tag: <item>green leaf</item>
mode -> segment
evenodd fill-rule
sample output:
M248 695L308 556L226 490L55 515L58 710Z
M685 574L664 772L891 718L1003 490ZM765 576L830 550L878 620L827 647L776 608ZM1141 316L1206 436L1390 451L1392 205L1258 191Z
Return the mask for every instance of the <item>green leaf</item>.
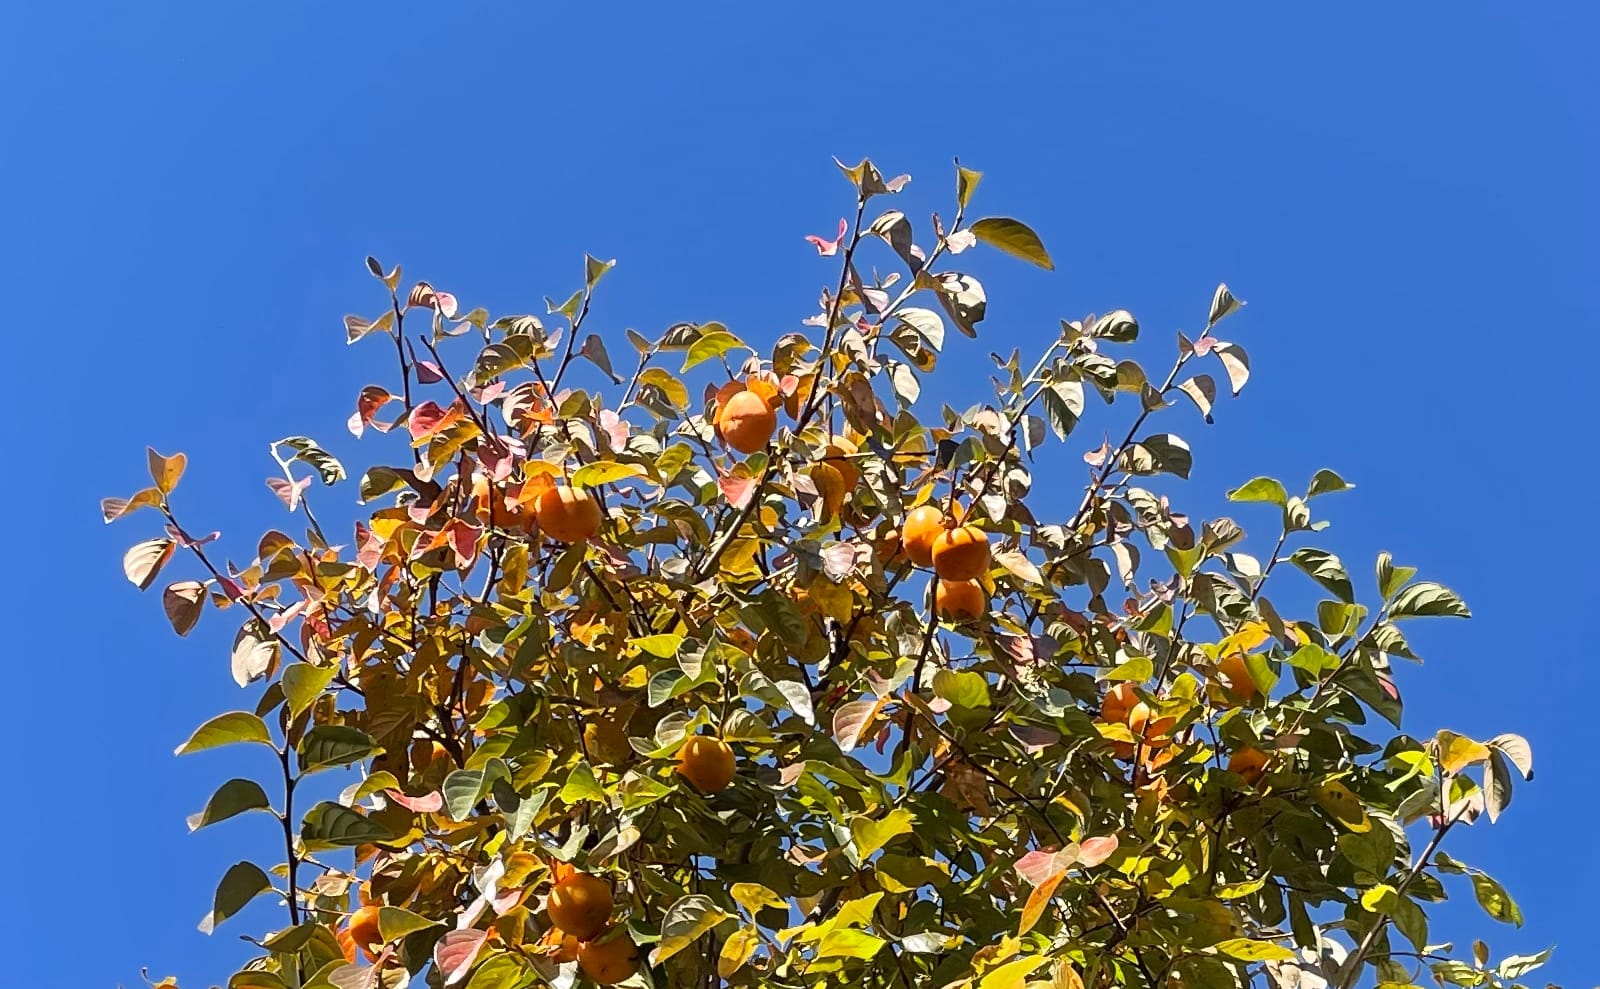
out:
M597 780L591 767L587 762L580 762L573 767L557 798L570 804L586 801L605 802L606 792Z
M676 657L685 640L683 635L671 633L662 633L642 637L630 640L630 644L641 651L663 659L671 659Z
M1136 656L1103 673L1099 679L1113 681L1133 681L1139 683L1147 681L1154 676L1154 663L1149 657Z
M1483 985L1491 979L1490 973L1475 968L1464 961L1451 959L1430 964L1431 969L1437 978L1453 985L1465 987L1475 987Z
M1501 884L1483 872L1474 871L1471 875L1475 895L1479 904L1490 917L1499 921L1521 928L1523 921L1523 917L1518 906Z
M897 837L911 832L913 820L911 812L904 808L896 808L880 820L861 815L852 819L850 826L860 859L865 860Z
M1485 810L1491 823L1495 823L1512 800L1512 780L1510 767L1503 753L1496 749L1491 749L1488 762L1485 768L1482 788Z
M203 810L186 818L190 832L252 810L270 810L270 802L262 787L253 780L234 778L222 784L208 801Z
M702 895L689 895L679 899L667 910L661 925L661 940L650 956L650 965L655 966L691 945L706 933L731 916L720 909L709 897Z
M379 930L384 942L389 943L399 940L415 932L442 925L437 921L432 920L406 909L392 906L381 906L379 910Z
M1470 617L1470 612L1460 597L1448 588L1435 582L1423 581L1411 585L1400 591L1389 608L1390 616L1396 619L1407 617Z
M359 502L363 504L405 487L407 482L395 469L385 466L373 466L363 476L359 485Z
M969 671L938 670L933 677L933 686L935 694L955 706L976 709L989 707L991 702L988 684L981 674Z
M957 164L957 198L958 206L964 209L970 202L983 177L982 172L963 167Z
M1064 440L1076 427L1085 405L1083 384L1079 381L1061 381L1045 386L1040 393L1047 421L1058 439Z
M289 436L272 444L275 455L277 446L286 446L295 451L289 462L300 461L306 463L315 469L325 485L331 485L346 479L346 472L340 462L309 437L301 436Z
M1417 571L1411 567L1395 567L1391 554L1386 551L1379 553L1376 564L1376 574L1379 591L1384 600L1388 601L1400 588L1414 577Z
M184 743L174 751L177 756L236 743L259 743L270 747L272 743L270 735L264 722L254 714L235 711L220 715L206 722Z
M587 288L591 290L596 286L603 276L617 264L615 259L602 261L586 254L585 259L585 283Z
M597 461L586 465L573 472L571 479L572 486L578 488L587 488L605 484L611 484L628 478L645 476L647 471L639 465L614 461Z
M1288 494L1282 483L1271 477L1262 476L1255 478L1227 494L1228 500L1242 502L1267 502L1284 508L1288 501Z
M199 929L203 934L212 934L216 926L235 914L259 894L272 888L270 878L257 865L242 860L227 871L215 891L213 908L200 922Z
M291 955L297 952L318 933L319 925L313 921L307 921L298 925L280 930L263 939L262 946L271 951ZM230 989L236 984L230 980Z
M526 963L516 955L508 953L502 953L490 957L479 963L465 989L518 989L528 983L528 979L531 974Z
M712 330L701 334L689 348L680 373L686 372L703 362L721 357L733 349L749 349L747 345L736 335L726 330Z
M1226 284L1219 283L1214 293L1207 321L1208 330L1222 319L1241 308L1245 303L1234 296Z
M338 670L338 665L320 666L298 661L288 666L282 674L282 689L292 717L297 717L311 706L327 687Z
M445 779L441 789L446 809L453 821L465 821L469 819L474 807L480 800L485 788L484 775L481 770L458 769L451 772Z
M970 225L969 230L980 241L1048 270L1054 270L1054 265L1037 234L1025 224L1012 218L997 217L980 219Z
M301 771L307 774L342 765L347 766L383 751L372 737L359 729L343 725L315 725L305 734L298 747L298 758Z
M1275 943L1245 938L1234 938L1217 943L1214 948L1218 953L1237 960L1249 962L1280 961L1289 961L1295 958L1294 953L1288 949Z
M1422 951L1428 942L1428 922L1426 914L1416 902L1407 896L1400 896L1394 907L1391 917L1396 927L1413 945L1416 951Z
M1288 656L1287 661L1292 667L1302 670L1315 677L1338 666L1340 662L1338 656L1311 642Z
M1554 948L1549 947L1535 955L1513 955L1505 957L1496 969L1496 973L1503 979L1515 979L1542 966L1546 963L1553 952Z
M1289 561L1306 573L1319 584L1334 594L1343 602L1353 603L1354 595L1351 581L1339 558L1332 553L1312 548L1300 548L1290 555Z
M1311 480L1307 495L1308 499L1322 494L1339 492L1351 489L1355 486L1347 482L1337 473L1328 469L1322 469L1317 471Z
M394 835L385 827L354 810L330 801L323 801L314 806L304 817L301 830L302 839L307 843L325 847L348 847L393 839Z
M1193 462L1189 444L1173 433L1151 435L1139 441L1130 453L1131 469L1135 474L1169 473L1185 479L1189 477ZM1141 449L1146 456L1140 456Z

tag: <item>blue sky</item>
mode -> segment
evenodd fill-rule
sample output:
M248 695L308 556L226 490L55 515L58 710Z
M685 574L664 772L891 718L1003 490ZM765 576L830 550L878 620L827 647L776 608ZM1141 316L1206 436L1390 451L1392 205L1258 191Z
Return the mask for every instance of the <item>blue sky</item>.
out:
M96 502L142 484L146 443L191 456L179 504L244 560L262 529L289 524L266 487L269 440L307 433L359 464L344 422L362 385L390 379L387 353L343 344L340 316L382 307L360 259L369 252L495 313L531 311L577 287L583 251L617 259L593 323L609 332L715 318L754 341L797 327L828 275L801 236L832 231L850 193L828 159L868 156L915 177L906 201L917 222L949 201L951 155L986 172L978 211L1026 218L1056 256L1056 273L968 254L992 296L985 338L956 359L1045 346L1061 318L1126 306L1139 316L1159 361L1174 329L1198 330L1213 286L1224 279L1251 305L1224 328L1252 353L1255 380L1208 428L1173 410L1199 462L1181 505L1216 512L1222 491L1260 472L1299 483L1329 465L1360 485L1326 504L1336 524L1316 542L1341 554L1364 587L1379 548L1462 591L1478 617L1416 631L1427 665L1402 671L1411 731L1524 732L1539 766L1499 826L1464 833L1452 851L1506 881L1529 919L1521 932L1494 925L1467 903L1443 912L1434 930L1462 942L1484 935L1498 954L1561 943L1547 977L1587 985L1591 910L1572 903L1600 881L1585 827L1600 809L1589 783L1594 672L1587 605L1600 590L1585 552L1595 418L1584 389L1597 355L1597 75L1590 48L1600 16L1589 4L1141 5L921 4L914 13L862 4L540 5L22 4L8 14L0 276L12 301L9 352L14 481L4 493L14 548L0 584L11 627L10 801L17 839L5 878L6 982L45 989L137 983L139 966L207 986L243 957L239 922L208 939L194 930L217 877L242 855L276 849L266 818L186 834L184 820L227 775L267 768L228 754L174 761L171 749L210 713L250 704L228 677L229 616L209 614L184 642L119 573L124 546L154 533L147 518L102 528ZM937 386L935 397L978 398L976 375ZM352 489L314 493L330 514L351 512ZM1078 481L1077 448L1061 454L1061 486ZM1272 519L1236 511L1263 538Z

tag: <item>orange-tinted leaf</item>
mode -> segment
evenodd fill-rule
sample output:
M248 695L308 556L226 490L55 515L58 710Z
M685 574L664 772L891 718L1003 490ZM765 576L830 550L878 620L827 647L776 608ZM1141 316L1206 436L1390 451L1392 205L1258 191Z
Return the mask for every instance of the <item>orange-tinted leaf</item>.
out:
M347 425L353 435L360 437L367 425L375 425L382 431L386 431L388 427L373 423L373 419L379 409L394 397L380 386L370 385L363 388L358 398L356 411L349 420Z
M153 448L147 448L150 474L156 489L163 495L171 494L177 485L184 471L186 464L186 456L180 452L169 457L161 454Z
M1066 876L1064 869L1051 876L1033 890L1023 908L1018 931L1019 937L1028 933L1036 924L1041 917L1054 893Z
M129 499L112 497L103 499L101 504L104 521L110 523L133 511L147 507L158 507L161 501L161 492L153 487L142 490Z

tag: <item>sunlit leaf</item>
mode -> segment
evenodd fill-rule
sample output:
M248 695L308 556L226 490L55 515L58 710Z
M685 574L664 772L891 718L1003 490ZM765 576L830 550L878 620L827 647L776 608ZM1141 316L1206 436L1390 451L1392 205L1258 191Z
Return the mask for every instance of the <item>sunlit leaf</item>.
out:
M171 539L157 538L138 543L128 550L123 559L124 572L128 580L141 590L146 590L151 586L165 565L171 558L175 549L175 544Z
M1023 222L1009 218L983 218L972 223L969 229L982 242L1048 270L1053 270L1054 265L1037 234Z
M661 940L650 954L650 965L656 966L691 945L706 933L730 916L715 905L709 897L702 895L689 895L679 899L666 911L661 924Z
M253 780L236 778L228 780L217 789L202 811L187 817L188 830L193 831L251 810L270 810L270 802L262 787Z
M236 743L258 743L271 746L271 737L264 722L254 714L236 711L223 714L213 718L196 730L189 740L175 750L175 754L182 755Z

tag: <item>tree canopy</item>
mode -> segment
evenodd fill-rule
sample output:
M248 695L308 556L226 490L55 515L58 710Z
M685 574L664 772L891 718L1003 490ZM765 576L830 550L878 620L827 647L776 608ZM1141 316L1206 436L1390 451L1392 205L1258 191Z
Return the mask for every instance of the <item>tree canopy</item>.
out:
M125 555L126 576L144 590L181 554L193 575L164 586L162 607L180 636L212 609L239 623L229 668L251 700L202 724L177 752L254 745L268 771L224 782L188 823L197 830L252 811L281 821L282 845L251 850L224 874L201 928L209 932L261 895L283 903L283 925L260 934L228 985L242 989L575 985L1098 989L1108 987L1515 985L1546 956L1493 957L1481 941L1464 952L1430 938L1428 908L1451 892L1469 893L1495 922L1523 923L1509 892L1441 847L1455 829L1500 816L1533 761L1523 738L1404 733L1391 662L1417 659L1402 630L1417 618L1469 616L1459 596L1383 553L1359 580L1316 540L1327 499L1351 486L1331 469L1296 487L1259 475L1227 493L1242 518L1193 519L1173 502L1193 459L1182 435L1250 379L1246 349L1218 335L1244 304L1222 285L1156 371L1129 356L1149 349L1127 309L1065 321L1041 355L991 353L990 390L959 368L942 392L972 392L961 411L921 396L948 350L969 361L986 315L987 289L959 266L962 253L991 249L1052 269L1040 236L1016 218L968 218L982 174L957 164L953 209L920 229L890 203L905 184L866 161L847 168L855 216L810 242L830 273L813 314L774 341L747 341L718 321L605 338L591 330L591 307L613 263L586 257L581 286L539 313L496 316L368 257L383 306L343 321L349 343L393 350L394 378L360 388L348 429L380 451L356 479L316 440L294 435L271 445L278 473L267 482L304 532L266 531L246 566L231 563L176 496L186 458L150 452L151 487L103 504L107 522L138 512L165 525ZM319 480L367 506L354 526L321 524ZM1075 511L1035 515L1082 478Z

